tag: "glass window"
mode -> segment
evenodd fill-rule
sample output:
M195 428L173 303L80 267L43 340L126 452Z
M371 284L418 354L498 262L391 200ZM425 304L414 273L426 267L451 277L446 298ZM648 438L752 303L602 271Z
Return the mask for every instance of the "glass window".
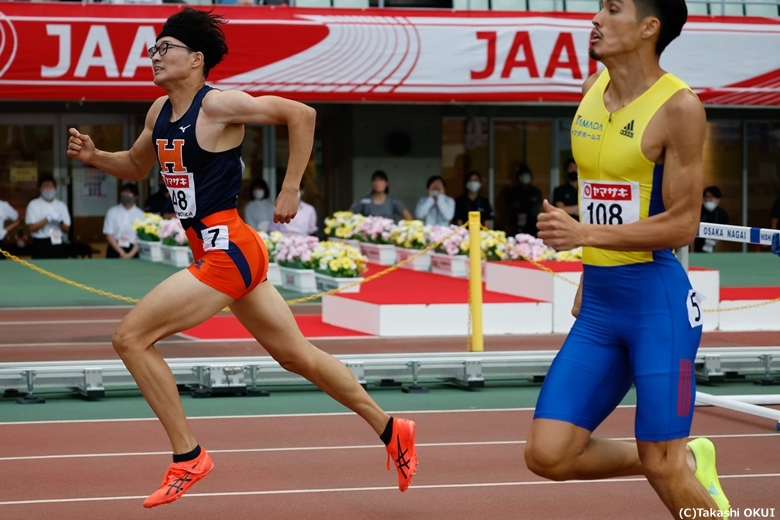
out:
M493 120L493 138L496 228L511 234L522 232L536 233L535 222L541 207L541 199L546 198L550 192L551 150L551 136L552 126L551 121ZM532 185L541 192L531 198L518 197L518 171L525 164L532 174Z
M770 214L774 202L780 198L780 123L749 123L747 127L748 204L748 225L758 227L770 228Z
M708 126L708 133L703 152L703 165L704 187L716 186L722 191L722 198L719 205L728 213L730 225L742 225L742 125L740 121L711 121ZM716 247L715 251L742 251L742 245L738 243L719 241Z
M448 195L454 198L461 196L464 192L465 177L468 172L475 171L481 175L483 187L482 192L484 196L488 195L487 190L489 178L488 118L479 117L470 119L462 118L442 118L442 175L446 182Z

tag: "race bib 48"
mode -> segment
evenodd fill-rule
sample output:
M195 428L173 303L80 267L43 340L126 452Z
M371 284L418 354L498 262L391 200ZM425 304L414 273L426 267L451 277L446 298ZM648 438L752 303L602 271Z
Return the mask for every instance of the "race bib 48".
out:
M192 173L177 173L173 174L161 172L170 194L172 204L176 214L179 219L187 219L194 218L197 209L196 204L194 177Z

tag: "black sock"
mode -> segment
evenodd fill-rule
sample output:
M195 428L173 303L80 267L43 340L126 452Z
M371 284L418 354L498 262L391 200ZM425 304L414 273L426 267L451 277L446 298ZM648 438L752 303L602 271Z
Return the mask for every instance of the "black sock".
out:
M391 416L383 432L380 436L380 440L387 446L392 439L393 419Z
M201 454L201 448L198 444L193 450L187 453L181 454L173 454L173 462L178 463L190 461L195 459Z

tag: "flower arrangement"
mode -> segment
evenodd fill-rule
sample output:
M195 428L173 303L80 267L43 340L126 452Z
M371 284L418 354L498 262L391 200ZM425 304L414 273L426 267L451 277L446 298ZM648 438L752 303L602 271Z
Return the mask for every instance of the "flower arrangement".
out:
M369 216L364 219L357 228L354 237L363 242L378 244L391 244L391 236L396 226L394 221L388 218L373 216Z
M426 226L421 220L413 220L411 221L400 221L391 233L391 242L398 247L409 249L424 249L428 244L427 239Z
M325 225L324 234L328 237L343 239L353 239L359 227L365 219L364 215L354 213L347 211L341 211L333 213L333 216L325 219Z
M163 245L170 246L188 246L189 242L185 232L179 219L174 217L173 219L163 220L160 226L160 239L162 239Z
M160 233L163 220L161 216L151 213L146 213L144 219L136 220L133 224L133 228L136 232L139 240L151 242L155 242L160 241Z
M544 244L542 240L531 235L527 234L519 234L509 239L508 258L514 260L523 258L535 261L541 261L551 259L555 251Z
M508 242L505 231L489 230L482 229L480 233L482 258L489 261L498 261L506 259Z
M468 229L462 228L453 225L451 226L431 226L427 232L427 240L430 245L440 241L446 237L450 236L436 248L436 252L452 256L459 255L468 255Z
M274 259L276 251L278 247L280 241L284 238L283 234L277 231L272 231L270 234L260 230L259 234L266 246L268 253L269 259Z
M582 247L578 247L569 251L556 251L553 255L551 259L555 261L582 261Z
M311 262L314 269L320 273L338 278L353 278L357 277L367 269L366 263L367 259L355 248L339 242L333 242L328 241L321 242L315 246L311 253Z
M279 266L301 269L309 269L313 268L312 251L319 242L316 237L310 236L291 235L285 236L278 240L273 258Z

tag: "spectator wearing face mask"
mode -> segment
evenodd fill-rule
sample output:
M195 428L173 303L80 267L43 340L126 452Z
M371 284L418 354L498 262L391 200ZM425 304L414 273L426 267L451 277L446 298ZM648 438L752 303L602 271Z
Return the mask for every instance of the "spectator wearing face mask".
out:
M299 192L299 207L296 215L288 224L272 223L271 227L271 231L278 231L285 235L312 235L316 233L318 229L317 222L317 217L315 208L302 200L305 193L303 184L300 185Z
M66 251L63 243L64 235L68 233L71 224L71 220L66 204L56 198L57 192L56 182L52 176L42 176L38 183L41 196L29 202L26 210L25 221L33 239L31 255L33 259L60 258L66 258Z
M8 202L0 200L0 243L4 240L6 236L19 226L20 222L18 213ZM3 260L5 256L0 255Z
M532 185L533 175L529 166L525 163L521 163L516 170L517 184L509 188L505 193L505 202L510 212L510 221L507 231L513 235L520 233L524 233L536 236L538 231L536 226L537 218L542 206L543 199L541 191L536 187Z
M453 224L460 225L468 221L468 213L474 211L479 211L482 224L489 228L492 228L493 220L493 211L489 200L485 197L480 196L480 190L482 186L482 179L480 174L475 171L470 171L466 178L465 189L465 193L456 199L455 204L455 214Z
M729 224L729 217L726 211L719 207L719 203L722 197L721 190L716 186L706 187L703 193L703 200L700 221L704 223L721 224ZM696 238L694 245L694 251L699 252L712 253L718 241L712 239Z
M106 258L117 258L126 259L138 257L138 241L136 232L133 228L133 223L137 220L144 220L145 213L136 205L138 197L138 189L136 185L131 183L126 183L120 189L120 203L112 207L107 211L104 222L103 233L105 234L108 245L106 252Z
M269 199L269 191L267 183L262 179L258 179L253 180L251 187L253 200L246 205L244 209L244 219L247 224L257 231L261 231L268 232L273 222L274 206L273 201Z
M455 200L445 194L446 187L444 179L440 176L436 175L429 178L427 182L427 196L420 198L415 209L415 218L422 221L427 225L434 225L445 226L449 225L454 216L455 210Z
M577 165L572 157L566 163L566 169L567 182L557 187L553 193L553 205L564 210L567 214L571 215L574 219L579 220L578 207L578 178Z

